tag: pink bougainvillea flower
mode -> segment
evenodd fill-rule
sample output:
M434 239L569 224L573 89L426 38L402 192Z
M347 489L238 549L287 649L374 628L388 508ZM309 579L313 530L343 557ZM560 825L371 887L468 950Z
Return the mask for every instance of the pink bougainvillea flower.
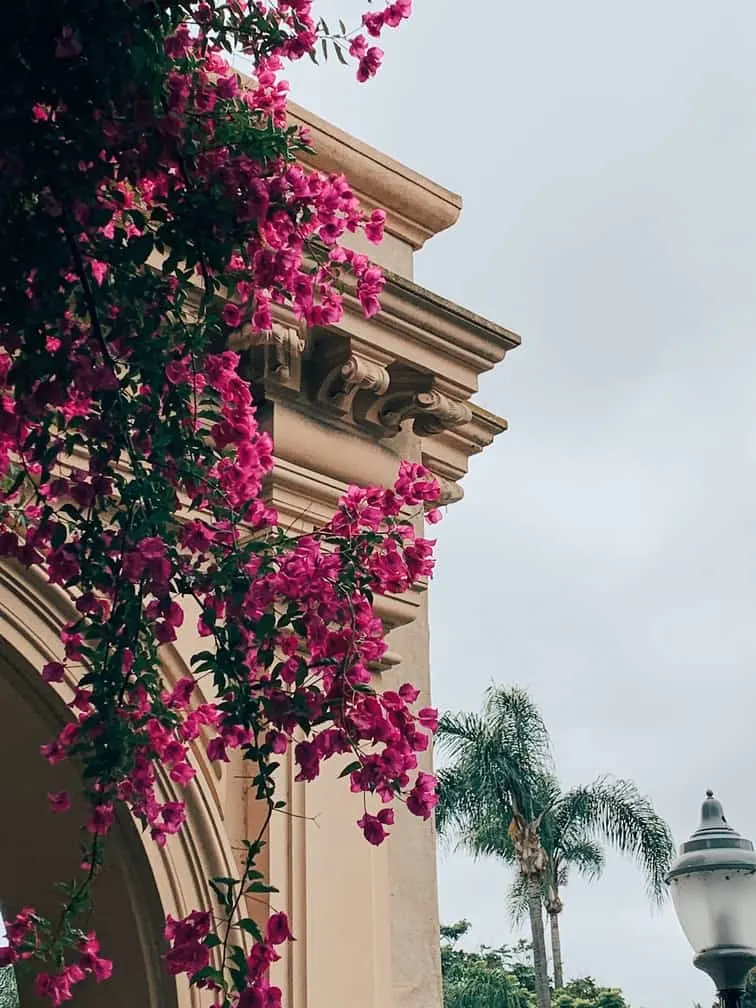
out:
M86 974L78 964L71 964L62 968L58 974L40 973L35 980L35 990L39 996L49 998L55 1006L59 1005L73 998L73 986L85 978Z
M357 824L362 830L365 837L369 843L375 846L379 846L386 838L389 834L385 828L386 825L392 825L394 821L394 814L392 809L388 808L386 809L381 809L377 815L367 813L359 820Z
M92 811L87 825L87 829L90 833L98 835L104 835L108 833L114 821L115 811L113 804L110 802L105 802L95 806Z
M287 915L283 912L278 912L271 915L266 926L266 937L268 942L273 945L277 945L294 939L290 929Z
M230 328L238 328L241 324L243 317L241 308L237 305L227 301L222 310L221 316L225 324Z
M386 220L386 212L380 209L376 209L371 213L370 217L364 226L365 235L372 243L379 244L383 239L384 227Z
M360 58L356 75L359 82L365 82L377 73L383 60L384 54L383 50L375 46L368 48L364 55Z
M52 811L58 813L66 811L71 808L71 803L69 795L66 791L59 791L61 792L49 793L48 796L48 800Z
M163 39L161 102L140 102L119 79L72 110L40 90L19 104L31 142L0 165L0 175L50 239L51 262L19 262L20 324L0 328L0 555L41 570L49 582L73 594L74 621L60 632L64 660L45 663L42 679L75 684L68 706L72 719L41 751L51 764L73 756L85 766L89 843L79 860L86 889L99 870L102 843L120 802L160 848L184 826L187 811L179 795L165 801L164 786L181 790L197 776L189 752L194 745L212 761L250 760L263 780L291 747L297 781L313 781L333 757L352 760L347 786L383 808L358 820L368 843L381 844L394 821L393 801L404 798L410 811L427 819L437 799L432 776L418 772L418 759L438 721L434 709L413 710L420 694L409 685L380 694L372 689L372 668L386 654L385 629L372 604L374 595L405 592L433 571L433 545L412 527L413 516L438 501L438 486L424 467L403 462L394 487L349 488L325 527L297 537L281 529L262 491L274 465L272 439L259 423L257 394L240 353L214 345L228 338L257 349L279 338L277 323L325 329L342 321L346 273L365 317L378 314L385 276L371 258L340 243L355 233L380 243L387 222L384 210L363 211L346 177L307 168L297 159L307 131L288 128L284 62L311 53L323 30L310 0L264 0L254 19L246 0L193 3L194 24L178 24ZM91 932L82 937L67 908L65 949L44 949L46 926L31 911L8 923L9 959L34 957L58 964L37 976L37 992L60 1005L86 976L105 981L114 969ZM281 991L267 977L279 945L293 939L286 914L274 913L246 956L246 971L224 979L238 1008L281 1008ZM166 969L191 978L205 969L224 929L223 905L166 921ZM378 71L384 52L371 42L409 16L411 0L396 0L362 17L363 32L338 44L364 82ZM107 78L108 58L93 20L58 28L47 55L74 62L84 52ZM166 683L157 651L177 640L190 608L206 647L176 683ZM23 152L51 139L73 195L55 192L24 161ZM244 80L212 40L219 28L254 57L254 75ZM71 806L66 792L48 795L54 812ZM191 982L217 989L219 980L207 972ZM146 4L131 0L129 17L141 18ZM153 271L154 250L166 257ZM117 51L128 59L129 39ZM79 73L76 62L59 72Z
M82 51L82 45L79 33L69 26L64 26L61 31L56 41L54 54L57 59L72 59L78 57Z
M93 260L90 264L90 268L93 276L98 285L102 285L103 282L109 271L109 267L107 263L97 260Z
M45 681L50 683L57 682L63 682L66 670L64 665L59 662L50 662L43 666L41 673L42 677Z

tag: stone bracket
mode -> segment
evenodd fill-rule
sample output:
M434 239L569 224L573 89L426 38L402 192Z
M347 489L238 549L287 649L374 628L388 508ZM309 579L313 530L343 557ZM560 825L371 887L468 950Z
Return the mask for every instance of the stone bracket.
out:
M318 405L380 438L395 436L410 419L415 433L420 437L433 435L468 424L473 414L469 405L440 390L436 385L436 378L404 363L384 358L380 353L329 333L320 333L312 361L316 374L312 397Z
M317 403L333 410L344 416L354 417L354 399L361 391L380 398L386 394L390 385L390 373L384 365L356 352L351 352L344 363L338 363L328 371L316 394Z
M472 414L469 406L465 403L453 400L436 389L432 388L426 391L416 391L406 390L388 394L374 404L368 415L389 433L397 433L407 420L413 419L413 431L419 436L428 436L461 426L470 421Z
M239 351L247 351L249 355L247 366L248 377L258 381L269 381L282 388L297 392L301 391L303 376L303 360L308 348L308 342L305 329L300 325L274 321L272 329L264 333L255 332L250 326L241 331L230 344L230 348Z

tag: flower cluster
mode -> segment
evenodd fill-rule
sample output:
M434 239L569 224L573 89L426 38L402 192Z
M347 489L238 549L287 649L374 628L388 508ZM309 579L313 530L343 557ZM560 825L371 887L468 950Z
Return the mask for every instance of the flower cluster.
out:
M172 5L104 0L77 24L70 4L53 0L61 25L50 38L50 2L44 16L12 21L13 53L32 73L20 75L0 60L10 86L0 103L8 137L0 164L0 556L39 570L70 594L76 615L61 631L61 656L40 670L46 682L71 686L70 719L42 753L51 764L71 757L83 765L89 844L57 922L25 908L9 924L5 963L40 963L35 989L58 1005L88 976L105 981L113 970L93 934L78 927L121 802L161 846L185 824L181 791L196 775L190 747L202 742L210 762L225 763L237 749L251 768L255 792L271 816L279 805L273 771L281 754L292 748L299 781L312 781L336 757L352 791L365 794L365 812L357 824L372 845L386 838L398 799L415 815L428 819L436 801L434 779L418 767L438 719L410 684L377 695L370 671L385 653L384 629L372 606L375 593L402 593L432 573L432 543L420 534L418 515L438 497L438 486L423 466L404 462L393 488L350 488L328 524L298 537L282 530L262 493L274 450L228 337L269 332L282 305L308 326L329 326L342 319L345 275L366 317L377 313L384 277L368 257L340 244L352 232L380 242L386 218L382 210L363 213L346 179L303 168L296 160L308 139L287 125L284 62L312 52L323 34L355 58L361 81L374 74L384 54L360 32L335 39L314 20L311 0L182 0ZM240 892L271 893L256 866L266 829L248 843L242 876L211 881L219 903L166 922L166 968L214 991L223 1008L277 1008L281 995L268 979L279 946L292 937L285 914L273 913L264 926L239 916ZM159 647L173 642L189 617L208 647L192 657L191 672L169 687L161 674ZM410 0L398 0L363 16L362 28L372 40L410 15ZM222 55L234 47L252 59L253 71L243 79ZM65 791L48 795L51 810L65 814L73 804ZM157 768L165 772L176 794L167 795Z
M91 975L99 982L109 979L113 970L113 963L100 955L100 946L95 934L90 933L80 933L75 944L75 960L62 966L55 972L39 972L35 980L35 990L39 996L49 998L55 1006L73 997L72 987ZM40 938L40 930L45 927L45 922L30 908L24 908L11 920L6 923L7 946L0 948L0 966L16 965L32 958L37 950Z

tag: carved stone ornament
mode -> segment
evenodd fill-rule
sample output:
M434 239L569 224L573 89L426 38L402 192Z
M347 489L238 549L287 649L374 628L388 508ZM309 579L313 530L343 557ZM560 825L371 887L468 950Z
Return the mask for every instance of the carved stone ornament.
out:
M274 320L272 330L263 333L255 332L250 327L244 328L231 345L234 350L248 350L254 355L251 369L259 379L269 379L284 387L297 391L301 388L302 368L302 360L307 344L303 330L295 326L289 326Z
M472 420L472 411L468 405L451 399L434 388L426 391L416 392L404 390L388 395L377 404L377 410L372 411L382 426L393 432L398 432L405 421L414 418L413 431L420 436L428 436L464 425Z
M306 346L305 338L300 330L294 327L290 327L274 322L272 331L267 334L263 344L266 348L266 361L268 374L282 384L288 384L296 373L297 385L301 377L301 359Z
M368 392L377 397L383 396L389 390L390 378L389 372L383 365L352 352L345 362L336 365L330 369L320 386L317 395L318 402L335 409L343 415L351 415L356 395L362 391Z
M430 507L437 507L450 505L456 503L462 499L464 495L463 487L455 481L436 476L440 489L440 496L438 501L433 503Z

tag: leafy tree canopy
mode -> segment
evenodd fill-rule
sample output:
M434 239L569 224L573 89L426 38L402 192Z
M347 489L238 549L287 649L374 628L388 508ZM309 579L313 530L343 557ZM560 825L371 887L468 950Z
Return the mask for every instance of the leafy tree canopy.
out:
M441 928L441 957L444 988L444 1008L533 1008L536 1002L534 972L530 960L531 951L528 943L522 940L513 946L505 945L495 948L480 945L476 951L467 951L458 944L469 933L470 922L463 920ZM619 989L599 986L591 976L570 981L564 988L552 995L554 1008L630 1008Z

